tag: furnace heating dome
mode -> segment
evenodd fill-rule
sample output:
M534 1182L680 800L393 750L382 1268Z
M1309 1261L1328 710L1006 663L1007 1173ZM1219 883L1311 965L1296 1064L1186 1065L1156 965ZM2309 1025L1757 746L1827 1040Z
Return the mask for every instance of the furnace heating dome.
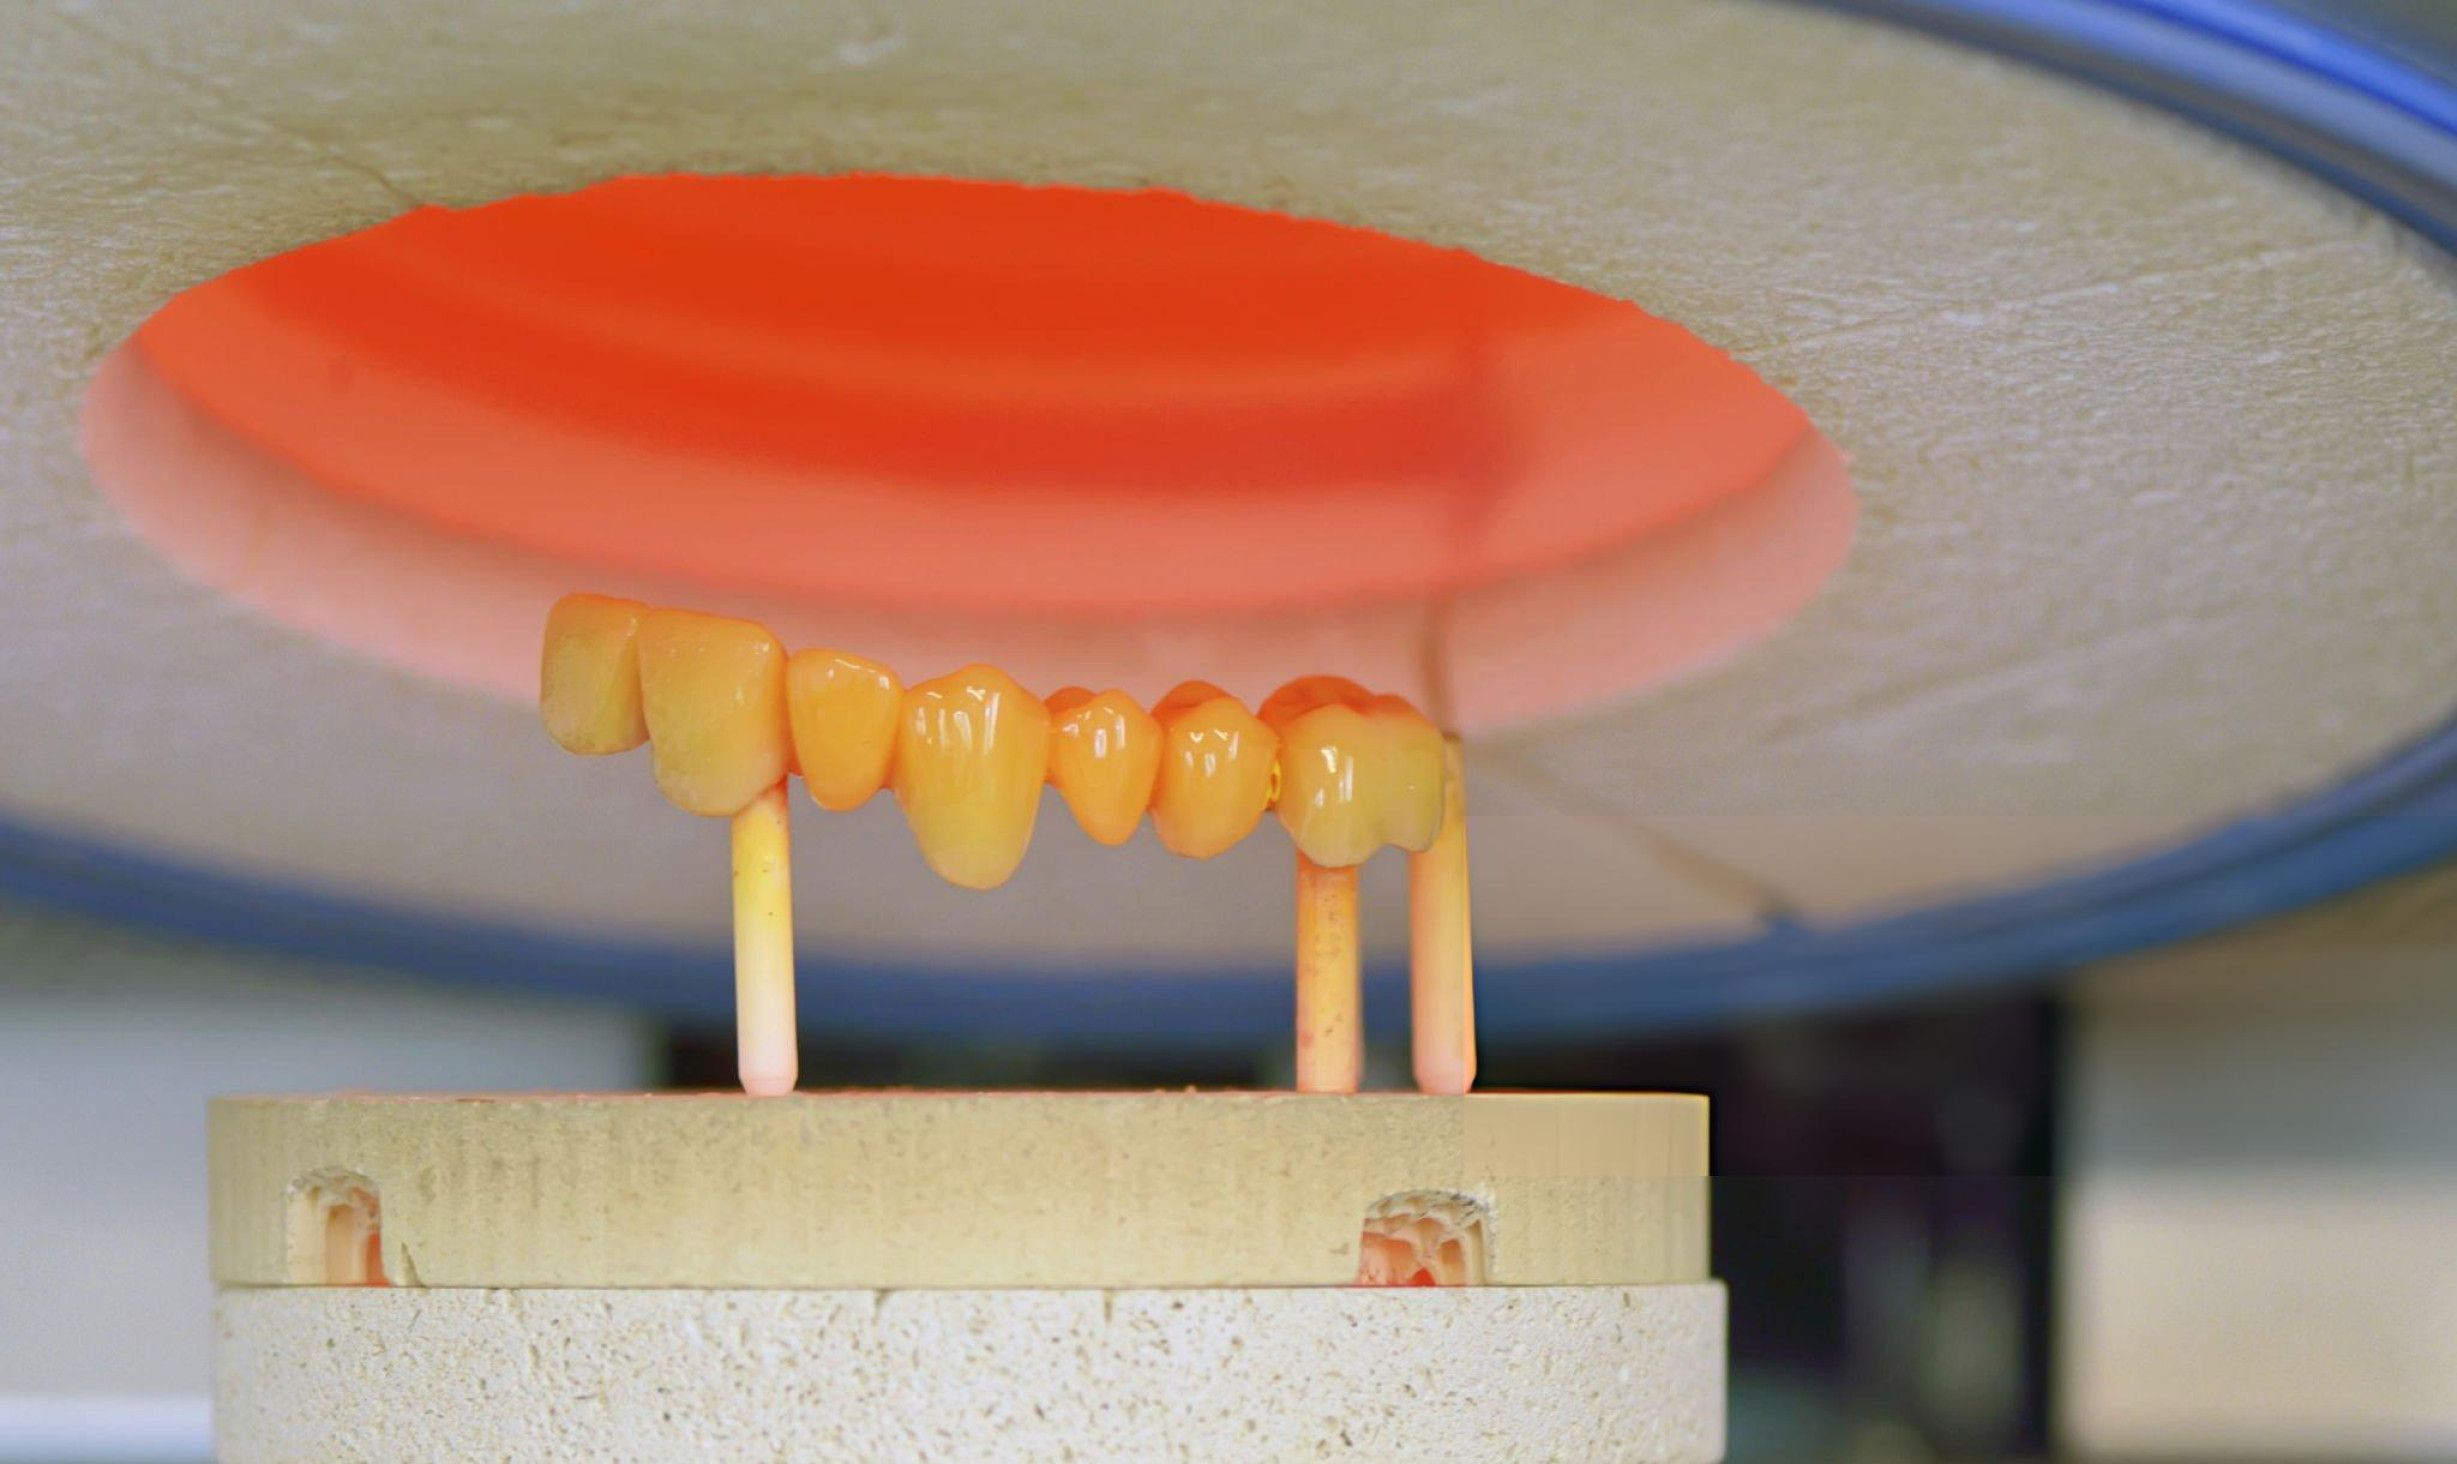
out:
M1522 1033L1686 1021L2041 970L2331 894L2457 848L2457 275L2457 103L2448 84L2288 8L2159 0L1660 0L1484 6L1137 4L639 7L582 5L21 14L0 54L0 437L0 890L147 926L450 978L582 992L704 1015L726 1010L722 828L665 809L644 778L570 765L538 731L509 626L565 589L675 587L674 602L771 616L792 642L902 655L912 677L996 657L1157 693L1176 678L1360 674L1436 704L1468 735L1487 1030ZM875 1031L1254 1038L1285 1026L1286 857L1260 840L1201 865L1047 826L1012 882L986 896L937 884L882 801L808 829L796 894L811 1021ZM1397 971L1396 866L1368 866L1369 954ZM703 282L693 304L626 296L625 259ZM552 218L483 246L431 231L500 209ZM1106 213L1106 254L1051 233L1051 203Z

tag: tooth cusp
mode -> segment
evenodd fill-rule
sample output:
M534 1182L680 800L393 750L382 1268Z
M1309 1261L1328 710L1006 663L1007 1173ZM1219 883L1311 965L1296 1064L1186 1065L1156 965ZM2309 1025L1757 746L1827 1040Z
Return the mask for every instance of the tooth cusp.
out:
M654 609L642 616L636 638L642 703L658 787L677 807L706 816L732 816L785 777L791 754L785 699L785 654L773 633L753 622L678 610Z
M1027 851L1047 770L1048 713L1043 703L995 668L975 666L911 687L903 696L896 738L891 782L926 863L946 880L969 889L992 889L1009 879Z
M1363 707L1374 700L1373 695L1358 683L1348 678L1330 675L1309 675L1294 679L1273 692L1260 706L1257 715L1278 731L1316 709L1331 706Z
M588 594L572 594L558 601L549 612L543 639L540 684L540 716L550 736L564 751L591 756L618 753L641 745L649 736L642 709L635 637L646 607L632 601Z
M1174 687L1152 706L1151 713L1164 726L1187 713L1210 702L1228 697L1228 693L1215 684L1200 680L1187 680Z

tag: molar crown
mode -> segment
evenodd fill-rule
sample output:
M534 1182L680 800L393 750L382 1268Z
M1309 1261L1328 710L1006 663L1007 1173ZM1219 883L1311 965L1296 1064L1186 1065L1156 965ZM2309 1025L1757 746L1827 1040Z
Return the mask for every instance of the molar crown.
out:
M1285 685L1264 703L1263 716L1281 735L1278 817L1301 852L1317 866L1340 867L1361 864L1386 843L1416 852L1430 846L1440 830L1444 781L1443 743L1438 730L1401 697L1374 695L1342 677L1305 677Z

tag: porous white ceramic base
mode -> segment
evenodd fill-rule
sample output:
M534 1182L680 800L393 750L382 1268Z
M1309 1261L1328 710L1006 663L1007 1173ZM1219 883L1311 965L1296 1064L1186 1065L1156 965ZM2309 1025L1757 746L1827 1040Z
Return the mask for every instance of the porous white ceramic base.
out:
M1722 1288L1712 1284L1449 1289L905 1290L226 1288L219 1297L218 1456L226 1464L459 1458L497 1460L1097 1461L1438 1460L1716 1461L1723 1453L1725 1312Z

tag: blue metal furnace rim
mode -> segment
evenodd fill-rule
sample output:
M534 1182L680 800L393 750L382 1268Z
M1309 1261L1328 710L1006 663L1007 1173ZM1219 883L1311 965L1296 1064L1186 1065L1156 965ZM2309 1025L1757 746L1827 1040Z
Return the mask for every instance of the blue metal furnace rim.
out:
M2457 854L2457 721L2339 786L2147 858L2002 894L1833 927L1788 925L1748 939L1602 957L1485 965L1485 1029L1498 1038L1572 1037L1673 1030L2026 979L2324 900ZM2332 30L2250 0L1801 0L1910 24L2061 70L2195 118L2320 174L2457 253L2457 88ZM225 875L0 815L0 894L163 934L472 986L614 1001L689 1020L730 1020L730 957L718 949L597 940L551 929L406 911L276 882ZM807 1008L834 1032L1099 1042L1131 1039L1246 1044L1284 1036L1287 998L1278 972L1054 969L982 972L918 963L806 961ZM1375 1015L1394 1023L1405 1005L1399 972L1377 969L1368 976Z
M2228 72L2254 58L2284 66L2443 128L2457 132L2457 99L2444 76L2396 57L2345 31L2268 0L1800 0L1808 4L1886 16L1941 33L1987 37L1993 49L2061 54L2095 54L2110 62L2148 63L2155 71L2178 79ZM2457 66L2457 28L2451 28L2449 63ZM2246 96L2281 112L2280 97Z

